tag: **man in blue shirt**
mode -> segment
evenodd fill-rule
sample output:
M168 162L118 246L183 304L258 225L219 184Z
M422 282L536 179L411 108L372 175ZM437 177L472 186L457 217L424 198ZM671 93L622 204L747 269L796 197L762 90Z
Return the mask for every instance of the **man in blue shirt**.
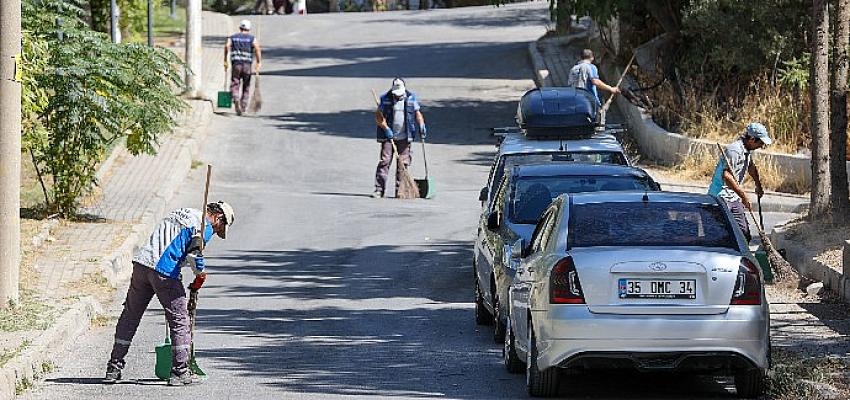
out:
M585 48L582 52L581 59L570 71L567 84L569 86L582 88L591 92L596 100L598 105L602 105L598 96L597 88L604 90L613 94L620 93L619 88L610 86L600 79L597 67L593 64L594 58L592 50Z
M744 132L738 139L724 148L725 157L719 159L708 190L708 194L719 197L725 201L746 238L748 242L752 239L746 214L747 210L752 210L752 206L748 196L743 189L743 181L748 173L755 183L755 192L758 198L762 197L764 193L757 168L751 158L751 152L773 143L765 126L757 122L749 123ZM727 159L732 173L726 167Z
M206 278L205 263L201 250L214 234L224 239L235 218L232 207L226 202L221 201L207 204L205 213L197 209L183 208L172 211L158 224L147 241L138 251L133 259L133 270L123 309L118 321L104 383L115 383L121 379L121 374L130 345L145 311L151 299L155 294L165 311L172 345L172 368L168 386L180 386L200 382L188 369L189 351L191 342L187 298L182 282L181 268L189 267L195 275L195 279L188 289L198 291ZM202 218L205 219L203 235L200 230Z
M393 141L397 147L399 159L396 163L396 190L399 185L403 166L409 166L411 162L410 143L414 141L417 130L424 141L427 133L423 114L420 110L420 105L414 93L406 89L404 80L400 78L395 78L392 83L391 89L381 96L375 115L377 140L381 143L380 159L376 169L375 180L375 187L372 198L384 198L390 165L393 159Z

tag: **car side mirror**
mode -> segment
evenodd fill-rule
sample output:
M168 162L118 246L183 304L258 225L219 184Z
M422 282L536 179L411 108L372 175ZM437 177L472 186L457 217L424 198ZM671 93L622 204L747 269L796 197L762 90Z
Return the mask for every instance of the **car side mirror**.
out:
M511 247L511 257L517 259L522 258L522 256L524 244L522 239L521 239L514 242Z
M489 193L489 191L487 187L483 187L480 191L479 197L479 201L484 202L486 201Z
M487 222L487 229L493 231L498 231L501 226L502 220L502 214L498 211L493 211L488 215Z

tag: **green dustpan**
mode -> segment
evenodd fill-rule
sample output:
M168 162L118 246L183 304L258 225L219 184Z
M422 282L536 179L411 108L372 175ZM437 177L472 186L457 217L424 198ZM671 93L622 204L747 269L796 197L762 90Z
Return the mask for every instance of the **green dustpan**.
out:
M421 198L432 199L435 195L435 187L433 179L428 174L427 158L425 154L425 146L424 139L425 138L421 139L423 156L425 172L425 179L414 179L418 189Z
M224 90L217 92L217 107L222 108L232 108L232 95L228 88L228 75L227 73L228 69L225 65L225 74Z
M172 365L172 352L170 340L167 337L165 342L156 346L155 349L156 356L155 375L162 380L167 380L170 378ZM190 358L188 364L189 369L197 376L205 379L207 376L203 370L198 365L192 350L190 353Z
M172 366L172 346L170 341L167 320L166 322L166 334L164 342L155 347L156 360L155 371L155 375L162 380L167 380L170 378ZM194 345L193 338L190 347L190 354L188 363L188 367L192 373L201 378L206 380L207 376L198 365L194 353ZM190 312L190 323L192 332L194 325L194 312Z

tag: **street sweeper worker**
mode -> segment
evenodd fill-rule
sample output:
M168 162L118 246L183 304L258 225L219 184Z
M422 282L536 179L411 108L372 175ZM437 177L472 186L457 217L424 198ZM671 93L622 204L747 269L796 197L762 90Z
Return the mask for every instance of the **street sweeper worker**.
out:
M406 168L411 162L411 153L410 144L415 140L417 131L424 141L427 133L424 117L420 109L420 105L414 93L406 89L405 82L402 78L396 77L392 82L390 90L380 96L379 102L375 115L377 127L376 132L377 141L381 143L380 159L376 169L375 178L375 187L372 197L377 199L385 196L386 182L394 154L391 140L395 142L400 158L396 164L396 189L399 185L402 173L402 163Z
M201 246L212 238L213 233L225 240L228 227L232 225L235 217L233 209L228 203L220 201L207 204L204 214L198 209L182 208L170 212L156 227L146 243L142 246L133 258L133 270L123 309L116 326L114 341L106 372L104 383L114 383L121 379L121 374L130 345L145 311L154 294L165 311L172 347L172 367L168 385L174 386L185 385L199 382L196 376L192 374L188 367L190 344L191 343L186 291L182 283L181 269L190 268L196 277L189 286L189 290L199 290L206 277L206 270ZM206 219L203 236L200 231L202 217Z
M613 94L620 93L619 87L609 85L600 79L597 67L593 64L594 58L592 50L588 49L582 50L581 58L577 64L571 68L568 77L568 86L583 88L591 92L596 100L597 105L601 105L597 89L608 91Z
M743 188L743 183L747 173L754 181L756 194L760 199L764 193L758 170L752 160L751 156L753 151L773 143L765 126L757 122L752 122L746 126L745 130L737 140L726 146L724 150L725 158L719 158L708 192L714 196L718 196L725 201L746 238L748 242L752 239L746 215L747 211L753 209L749 197ZM726 169L726 160L728 160L730 169Z
M261 48L255 36L251 35L251 21L242 19L239 26L239 32L229 37L226 42L224 50L224 68L228 69L228 61L231 65L231 80L230 91L237 115L241 115L247 108L249 96L249 91L253 65L253 73L259 73L261 65L262 55Z

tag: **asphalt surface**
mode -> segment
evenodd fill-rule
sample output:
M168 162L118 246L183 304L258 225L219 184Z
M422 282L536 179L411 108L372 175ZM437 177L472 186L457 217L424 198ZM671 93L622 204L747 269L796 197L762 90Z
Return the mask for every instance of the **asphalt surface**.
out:
M213 165L211 200L227 199L236 209L236 220L226 241L214 240L207 250L209 277L201 293L196 331L196 355L210 379L195 387L170 388L154 378L154 346L164 339L164 316L155 300L143 320L128 358L123 383L101 385L114 330L114 320L78 339L73 349L59 360L57 369L23 399L131 399L171 397L221 399L429 398L485 399L526 397L524 375L508 375L501 363L501 348L492 342L490 328L474 325L471 255L478 214L478 191L485 181L495 147L488 128L512 124L517 98L534 85L526 46L544 33L548 18L547 2L515 5L432 11L252 17L266 54L262 82L264 108L257 116L237 117L231 113L215 116L199 160ZM369 199L379 147L374 138L372 89L385 91L396 74L407 78L408 88L418 93L429 128L428 152L430 173L436 179L437 197L431 200ZM732 398L731 381L715 378L605 373L569 378L561 389L572 398ZM185 182L172 207L201 206L204 168L198 168ZM415 145L413 174L422 178L422 148ZM121 308L116 307L108 313L116 318Z

